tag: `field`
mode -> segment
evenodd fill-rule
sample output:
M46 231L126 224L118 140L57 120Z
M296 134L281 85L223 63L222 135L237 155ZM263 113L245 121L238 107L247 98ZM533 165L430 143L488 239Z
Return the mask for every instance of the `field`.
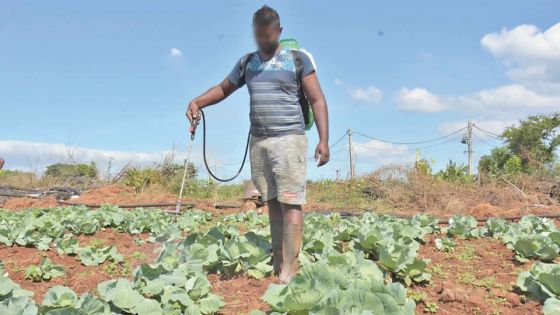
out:
M266 215L257 211L216 211L191 209L176 217L155 209L124 210L114 206L105 206L93 210L79 206L0 211L0 275L0 314L214 314L260 314L273 312L295 314L361 314L367 311L380 314L558 314L560 289L560 232L554 220L528 215L515 223L493 218L479 224L472 216L454 215L447 224L441 224L432 216L424 214L405 219L371 212L348 216L327 212L306 214L300 273L290 284L281 286L271 274L268 220Z

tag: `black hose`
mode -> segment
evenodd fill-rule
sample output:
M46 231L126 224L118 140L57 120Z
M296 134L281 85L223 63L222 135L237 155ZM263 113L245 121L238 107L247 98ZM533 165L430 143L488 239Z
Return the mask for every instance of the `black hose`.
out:
M200 109L199 111L202 117L203 128L202 129L203 133L202 138L203 136L203 158L205 166L210 176L216 180L220 182L228 182L233 180L239 176L245 164L248 152L250 140L250 131L248 134L247 139L246 146L242 162L240 167L235 175L229 178L224 179L222 178L218 178L211 170L208 164L206 154L206 124L204 112Z

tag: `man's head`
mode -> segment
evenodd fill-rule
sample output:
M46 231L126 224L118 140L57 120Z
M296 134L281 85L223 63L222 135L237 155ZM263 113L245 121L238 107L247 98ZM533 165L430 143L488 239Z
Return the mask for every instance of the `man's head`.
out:
M278 46L279 39L283 28L280 25L280 19L278 14L275 10L265 4L264 6L255 12L253 16L253 26L255 37L259 50L265 53L273 53Z

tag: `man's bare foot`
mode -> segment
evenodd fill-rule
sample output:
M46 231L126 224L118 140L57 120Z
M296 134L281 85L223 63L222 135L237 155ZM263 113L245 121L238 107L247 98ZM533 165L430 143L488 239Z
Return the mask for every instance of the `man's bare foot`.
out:
M289 268L286 266L287 268L282 268L282 270L279 276L279 281L282 283L286 284L290 282L293 277L297 274L297 268L294 272L293 268Z

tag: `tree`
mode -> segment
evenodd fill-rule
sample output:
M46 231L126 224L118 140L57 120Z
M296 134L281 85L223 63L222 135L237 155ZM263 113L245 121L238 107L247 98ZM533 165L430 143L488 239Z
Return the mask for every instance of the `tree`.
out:
M521 160L521 164L525 170L540 168L544 166L552 166L556 159L556 151L560 145L560 111L549 115L541 115L529 116L526 120L520 121L520 126L513 126L509 127L503 132L502 137L506 140L507 146L513 155L518 156Z
M487 174L494 176L502 174L512 175L524 172L529 172L530 170L523 166L522 161L520 157L512 153L508 147L502 146L504 147L498 147L493 149L489 155L483 155L479 161L479 172Z
M479 171L488 174L493 175L506 174L510 175L522 172L530 173L530 172L548 167L553 167L557 160L557 156L556 152L560 144L560 111L549 115L540 115L530 116L526 119L521 121L518 126L510 126L503 133L501 137L506 141L506 145L492 150L490 154L482 157L479 162Z

